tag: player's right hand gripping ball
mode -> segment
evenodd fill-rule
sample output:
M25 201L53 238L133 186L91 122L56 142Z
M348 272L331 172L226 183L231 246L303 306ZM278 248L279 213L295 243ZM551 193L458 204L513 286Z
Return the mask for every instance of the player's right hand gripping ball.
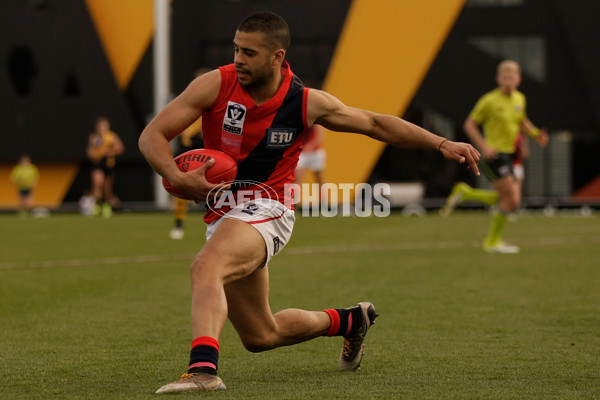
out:
M181 171L185 172L196 169L203 165L211 159L215 159L215 164L206 171L205 176L208 182L215 184L233 181L237 174L237 165L232 157L221 151L212 149L195 149L186 152L174 158L177 165ZM187 199L183 194L176 189L164 178L162 178L162 183L166 191L176 197Z

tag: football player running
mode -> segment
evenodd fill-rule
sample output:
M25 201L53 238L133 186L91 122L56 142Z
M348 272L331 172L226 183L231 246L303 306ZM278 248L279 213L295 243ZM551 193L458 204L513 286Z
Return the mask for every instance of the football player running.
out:
M233 39L234 62L198 77L150 122L139 139L139 147L152 168L186 196L201 201L217 186L207 182L204 174L211 164L183 174L174 163L169 142L202 115L205 147L221 150L233 157L238 164L238 180L255 181L268 186L281 195L278 201L252 199L231 209L224 218L209 209L204 218L208 225L206 243L191 264L192 302L191 318L193 339L188 369L181 379L161 387L156 393L223 390L226 386L217 375L221 332L228 317L248 351L258 352L295 344L323 336L340 336L345 339L338 364L342 370L355 370L361 364L365 335L378 314L371 302L361 302L352 307L319 311L287 309L273 313L269 305L269 261L289 241L294 222L294 212L286 207L284 186L294 183L294 170L301 151L305 133L314 123L334 131L358 133L399 147L437 150L447 159L462 163L478 174L479 153L471 144L453 142L425 130L400 118L351 107L324 91L306 88L293 73L285 58L290 39L287 23L279 16L269 11L253 13L241 22Z

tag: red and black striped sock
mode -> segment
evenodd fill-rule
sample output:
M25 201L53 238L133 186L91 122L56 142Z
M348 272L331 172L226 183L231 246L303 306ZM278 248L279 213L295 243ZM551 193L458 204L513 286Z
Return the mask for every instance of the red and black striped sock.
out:
M360 316L356 313L360 313L363 311L358 307L354 307L347 309L333 309L323 310L330 316L331 324L326 336L347 336L353 333L358 329L358 325L352 322L357 321Z
M205 373L215 375L217 374L218 366L219 348L219 344L216 339L206 336L202 336L193 340L190 355L190 361L188 369L188 373Z

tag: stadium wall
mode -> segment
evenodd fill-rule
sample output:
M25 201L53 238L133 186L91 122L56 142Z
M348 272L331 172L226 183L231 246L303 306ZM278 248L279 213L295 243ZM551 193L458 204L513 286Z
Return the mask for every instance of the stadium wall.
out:
M500 57L484 53L470 42L473 36L545 37L547 48L545 83L526 76L522 87L529 100L531 119L554 130L571 132L571 191L575 191L600 174L599 159L592 153L599 146L600 90L598 43L600 36L593 18L600 10L600 3L563 0L527 0L510 7L471 7L471 1L441 0L437 2L346 0L214 1L178 0L172 1L172 90L175 95L185 88L197 67L215 67L232 61L231 37L239 21L250 12L269 8L287 18L292 32L292 46L287 56L295 71L311 87L325 87L350 104L402 115L426 126L432 115L442 115L453 127L449 135L466 141L460 125L478 96L493 85L493 71ZM152 2L148 0L39 0L0 3L0 54L3 64L0 75L0 127L0 171L6 171L26 152L40 165L55 165L52 181L37 194L51 205L77 201L89 185L89 166L85 157L85 146L97 115L106 115L125 143L126 153L118 159L115 190L123 201L152 202L153 174L137 149L137 137L152 115ZM411 152L387 148L346 134L327 135L326 145L330 156L330 181L424 181L427 187L426 197L443 196L449 184L458 179L470 179L468 173L426 152ZM0 208L14 206L14 200L6 200L5 194L13 190L4 174L0 173ZM349 166L344 161L357 151L369 155Z
M477 0L467 2L403 117L455 139L469 141L461 126L480 95L495 87L495 68L503 58L514 58L525 64L534 49L518 44L534 39L542 42L543 62L541 79L524 69L521 90L527 95L529 116L538 126L550 129L552 142L545 152L538 151L537 145L533 144L531 162L526 166L525 203L537 202L563 204L587 202L598 204L599 195L574 199L570 196L600 175L600 161L595 153L600 144L600 77L597 72L600 68L600 53L594 50L600 46L599 28L594 20L600 11L600 3L592 1L574 2L567 0L530 0L505 2ZM456 165L445 163L427 153L386 148L373 172L371 180L406 181L423 181L427 184L426 198L443 198L449 193L453 183L460 180L478 184L472 173ZM486 51L476 43L482 39L496 45ZM563 190L557 192L557 186L566 186Z

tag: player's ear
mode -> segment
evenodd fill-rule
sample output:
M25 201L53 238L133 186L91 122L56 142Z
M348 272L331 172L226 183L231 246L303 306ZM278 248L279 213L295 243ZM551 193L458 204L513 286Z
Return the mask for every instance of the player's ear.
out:
M283 63L285 56L285 50L281 49L277 49L272 55L272 63L274 66L279 65L280 65Z

